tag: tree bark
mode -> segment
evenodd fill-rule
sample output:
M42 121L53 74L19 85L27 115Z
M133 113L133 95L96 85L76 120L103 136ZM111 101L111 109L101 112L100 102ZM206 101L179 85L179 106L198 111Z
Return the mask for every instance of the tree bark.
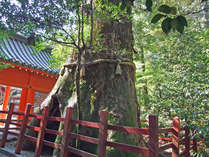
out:
M76 54L69 57L68 61L63 66L58 80L50 94L42 104L42 109L44 105L49 105L51 110L56 110L55 114L64 116L66 107L74 107L74 112L73 117L75 120L80 111L82 120L97 122L99 121L99 110L106 110L109 112L108 123L117 125L121 125L137 127L138 126L137 117L137 111L138 105L136 96L135 81L135 66L132 59L133 36L132 31L132 25L131 20L127 17L122 17L120 21L111 18L107 21L100 18L97 22L99 22L99 28L95 32L99 29L101 35L103 40L98 40L96 44L102 45L102 49L86 49L82 56L80 86L80 98L81 102L80 106L76 107L77 103L77 99L75 87L76 83L75 79L77 62L76 64L77 56ZM114 132L108 131L108 140L123 143L137 145L138 141L136 135L132 135L124 133ZM109 149L107 153L107 157L114 157L118 156L123 157L134 157L139 155L132 153L123 151L116 149ZM86 151L97 154L97 146L86 142L79 141L78 148ZM80 134L98 138L98 130L96 129L80 127L79 132ZM60 143L62 138L58 135L55 140L56 143ZM54 149L53 156L59 156L59 151ZM63 130L63 124L60 122L59 130ZM71 145L75 146L75 141L70 140ZM76 131L74 127L72 131ZM76 110L80 108L81 111ZM52 124L48 124L49 127ZM32 123L34 123L33 119Z

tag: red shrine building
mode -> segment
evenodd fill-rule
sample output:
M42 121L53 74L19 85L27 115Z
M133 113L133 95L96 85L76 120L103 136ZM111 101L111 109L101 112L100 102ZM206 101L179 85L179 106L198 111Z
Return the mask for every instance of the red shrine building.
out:
M0 42L0 62L3 64L9 64L9 67L5 69L0 69L0 109L7 110L9 103L16 103L15 109L20 112L26 111L25 110L27 102L33 104L34 106L39 105L51 90L53 87L58 77L58 70L49 67L49 61L51 58L51 54L46 51L37 52L28 44L30 41L20 35L11 36L10 39L4 39L2 44ZM0 119L5 119L5 115L1 113ZM18 119L22 119L19 116Z

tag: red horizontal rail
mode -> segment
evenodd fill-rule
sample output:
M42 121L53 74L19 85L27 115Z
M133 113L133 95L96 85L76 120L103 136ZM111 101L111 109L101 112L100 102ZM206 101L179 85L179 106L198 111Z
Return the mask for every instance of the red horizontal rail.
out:
M166 144L165 144L159 147L159 151L161 152L170 148L172 148L173 144L172 143L168 143Z
M23 112L19 112L13 111L13 113L11 114L18 115L24 115L24 113Z
M40 128L39 127L31 126L26 125L26 128L30 129L30 130L38 132L39 130L40 132Z
M7 131L9 132L7 133L15 136L19 136L19 133L11 131Z
M9 128L9 130L20 130L20 128L18 127L16 128Z
M78 124L82 126L90 127L95 128L99 128L100 126L100 124L95 122L91 122L79 120L72 120L73 125L74 124Z
M48 117L48 120L51 121L55 121L60 122L64 121L64 118L60 117L56 117L50 116L52 117ZM30 113L29 116L37 119L41 119L42 117L42 115L41 115Z
M30 112L29 117L31 117L41 120L42 119L42 115L40 115L31 113Z
M11 122L21 122L21 120L18 120L12 119ZM6 121L6 119L0 119L0 122L5 123ZM10 122L10 124L11 124L11 123Z
M10 124L15 125L21 127L21 124L19 124L14 122L10 122Z
M78 134L70 133L70 137L73 138L74 138L87 142L95 144L98 144L99 143L99 139L91 137Z
M68 151L69 151L76 154L81 156L84 157L97 157L97 155L86 152L72 147L68 146Z
M131 145L123 144L115 142L111 142L107 141L106 144L108 146L121 149L122 150L134 152L139 153L146 155L149 155L149 151L148 148L139 147Z
M46 129L45 132L49 134L58 135L63 136L63 131L59 131L50 129Z
M136 128L124 126L110 125L108 125L108 129L111 130L119 131L122 132L131 133L138 134L142 134L147 135L148 134L148 130L150 129L146 128Z
M22 122L22 120L14 119L10 120L13 122Z
M44 140L43 143L44 145L57 149L61 149L63 147L59 144L56 144L52 142Z
M37 138L31 136L25 135L24 134L24 138L25 138L30 141L33 142L37 143L35 142L37 142Z
M160 140L171 142L172 140L172 138L166 137L159 137Z
M158 133L167 133L172 132L172 128L159 128L158 131Z
M47 120L52 121L63 122L64 120L64 118L60 117L54 117L52 116L47 118L49 119Z

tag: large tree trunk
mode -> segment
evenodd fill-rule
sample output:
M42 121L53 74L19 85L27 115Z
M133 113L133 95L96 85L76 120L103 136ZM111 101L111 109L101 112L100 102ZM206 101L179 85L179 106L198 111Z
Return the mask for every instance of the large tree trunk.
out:
M81 70L82 76L80 82L80 96L81 100L80 109L82 120L99 122L99 110L106 110L109 112L108 123L119 125L123 125L136 127L138 126L137 119L137 111L138 105L136 96L135 81L135 66L132 60L132 54L133 40L132 27L131 20L125 17L119 22L112 19L108 20L108 21L100 19L98 21L99 31L102 35L103 40L98 41L99 44L103 46L102 50L95 49L94 50L85 50L82 56L82 66ZM42 105L42 106L49 105L51 109L56 111L54 113L64 116L66 108L69 106L74 107L74 113L73 117L76 119L79 113L77 105L77 99L75 87L75 80L77 54L70 56L68 60L62 68L59 78L52 91ZM129 135L125 133L113 132L109 132L108 140L130 144L137 145L138 141L136 135ZM114 157L118 156L123 157L129 157L140 156L133 153L124 152L117 149L108 149L107 157ZM92 144L80 141L79 142L79 148L92 153L97 153L97 147ZM98 130L89 128L79 127L79 133L87 136L98 137ZM59 156L59 150L54 150L53 156ZM61 143L61 137L56 137L56 143ZM60 124L59 129L63 130L63 124ZM71 144L75 145L76 142L71 140Z

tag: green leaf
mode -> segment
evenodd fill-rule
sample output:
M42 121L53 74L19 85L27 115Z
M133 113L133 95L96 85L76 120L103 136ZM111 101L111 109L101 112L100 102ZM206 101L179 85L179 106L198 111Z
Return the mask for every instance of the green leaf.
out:
M146 5L148 11L152 11L152 7L153 3L152 0L146 0L145 6Z
M164 17L166 16L161 14L157 14L152 18L151 23L155 23L154 24L158 22L162 17Z
M132 12L131 7L132 6L127 6L127 13L130 14L131 14L131 10Z
M183 33L184 31L184 25L183 25L179 23L176 25L176 29L179 33Z
M184 31L184 27L187 26L187 21L185 17L181 15L178 16L174 19L172 21L172 27L178 31L179 33L183 33Z
M181 15L178 15L180 16L176 16L178 17L176 18L179 24L184 25L182 26L187 26L187 21L185 17Z
M172 19L172 22L171 22L173 30L175 31L178 24L178 22L176 18Z
M178 14L177 13L177 11L176 7L170 7L171 11L170 13L174 15Z
M169 6L165 5L161 5L158 9L158 11L168 14L171 13L171 8Z
M170 18L165 18L167 19L163 20L161 27L164 33L168 34L170 31L172 27L172 19Z
M207 40L209 40L209 29L208 29L204 32L205 38ZM208 60L209 62L209 59Z
M126 7L125 3L121 3L120 8L122 10L124 10Z

